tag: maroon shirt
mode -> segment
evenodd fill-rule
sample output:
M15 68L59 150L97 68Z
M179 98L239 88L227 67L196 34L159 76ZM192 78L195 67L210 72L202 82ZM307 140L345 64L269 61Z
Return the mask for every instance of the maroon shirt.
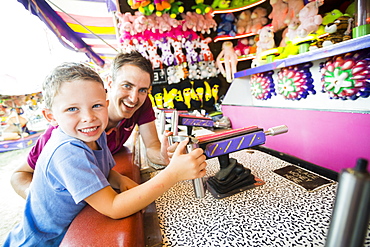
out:
M124 119L114 128L108 131L107 136L107 143L110 150L112 154L117 153L130 136L136 124L141 125L155 120L155 116L150 99L147 97L143 105L134 113L132 117L128 119ZM43 148L49 139L53 130L58 126L49 126L45 131L38 139L35 145L31 150L28 156L28 163L31 168L34 169L38 158Z

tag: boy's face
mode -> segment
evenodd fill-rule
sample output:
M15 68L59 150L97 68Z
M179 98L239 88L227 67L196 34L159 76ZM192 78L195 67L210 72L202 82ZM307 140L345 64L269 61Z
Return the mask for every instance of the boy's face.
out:
M106 99L106 94L103 85L95 81L87 80L78 80L71 82L64 82L61 86L59 91L54 98L52 108L51 110L45 110L44 115L53 125L58 125L67 134L83 141L90 146L97 140L105 129L108 123L108 103Z
M119 121L125 118L131 118L135 111L139 109L144 102L148 94L148 91L151 83L149 74L138 67L133 65L123 65L119 70L117 74L115 82L109 81L108 85L109 109L109 118L114 121Z

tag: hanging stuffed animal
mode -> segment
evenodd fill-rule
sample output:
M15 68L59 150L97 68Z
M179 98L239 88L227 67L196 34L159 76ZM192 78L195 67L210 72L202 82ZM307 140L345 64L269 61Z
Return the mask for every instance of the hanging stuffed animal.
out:
M200 52L199 57L201 61L210 61L214 60L213 55L209 47L209 43L212 42L212 38L211 37L207 37L202 39L199 44L200 46Z
M285 22L288 26L294 18L298 18L298 15L300 11L304 6L304 0L284 0L282 1L288 4L288 12L285 19Z
M222 49L218 56L217 55L216 64L221 73L226 79L226 81L230 83L232 82L234 78L234 74L236 73L238 60L237 61L237 56L233 48L233 43L230 41L225 41L222 45Z
M152 87L152 94L154 98L154 100L156 107L160 109L163 108L163 88L160 86L156 86Z
M192 6L192 10L193 8L197 14L199 14L203 15L210 12L212 9L212 7L210 5L204 4L204 0L195 0L196 5Z
M171 66L174 65L174 61L175 61L174 55L171 50L171 45L169 41L165 40L164 42L159 43L159 47L160 47L162 53L161 58L163 64L167 66Z
M188 77L191 81L192 80L200 79L200 71L198 67L198 63L189 63L188 66Z
M184 102L185 106L186 104L187 109L190 109L191 107L191 83L189 81L185 81L181 83L182 90L182 94Z
M197 95L200 102L200 106L198 107L199 109L203 107L204 96L205 90L204 86L204 82L200 80L195 80L197 81L193 81L193 86L194 90Z
M163 104L165 108L173 109L175 108L174 101L177 95L178 91L177 87L169 86L166 88L166 87L163 89L164 93L164 102Z
M186 57L188 64L193 64L199 62L199 59L198 54L195 50L195 41L187 40L184 39L184 43L183 47L185 48L186 52Z
M191 86L190 97L191 95L190 107L191 105L190 109L194 110L196 109L200 109L202 105L202 102L197 93L195 87L195 83L194 81L190 81Z
M176 39L169 39L169 41L172 46L174 51L175 65L183 66L186 62L186 57L182 50L182 42Z
M153 66L153 68L160 68L164 67L162 65L161 58L158 54L157 52L157 48L150 39L149 41L148 39L148 44L147 51L149 55L149 59L151 62Z
M177 76L177 74L175 66L169 66L166 71L167 73L167 78L168 84L179 83L180 81L180 80Z
M268 18L272 20L271 25L272 23L273 31L276 32L280 30L281 30L287 26L287 23L285 22L288 12L288 4L286 3L282 0L270 0L270 4L272 7L272 11L269 15Z

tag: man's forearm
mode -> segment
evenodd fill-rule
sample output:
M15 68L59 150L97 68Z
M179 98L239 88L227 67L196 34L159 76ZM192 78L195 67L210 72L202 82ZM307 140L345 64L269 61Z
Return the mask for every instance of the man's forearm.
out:
M167 157L163 157L163 156L160 151L160 149L156 150L152 149L147 149L146 151L147 157L152 163L162 165L168 165L169 163L169 159Z
M23 198L25 199L27 197L27 193L26 191L29 187L33 177L33 173L29 172L19 171L15 172L14 172L11 178L11 184L15 192Z

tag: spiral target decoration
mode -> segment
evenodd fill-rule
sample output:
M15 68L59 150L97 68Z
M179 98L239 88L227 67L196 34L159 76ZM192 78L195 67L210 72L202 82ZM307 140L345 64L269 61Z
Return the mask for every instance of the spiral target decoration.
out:
M314 89L313 81L311 73L309 69L312 67L312 62L307 62L309 63L300 64L283 68L278 72L277 85L277 89L279 94L283 96L285 99L292 100L296 100L305 99L310 94L316 94L316 91Z
M273 95L277 95L276 94L272 77L273 71L269 71L267 72L254 74L252 75L250 80L251 88L251 94L257 99L261 100L265 100L270 99Z
M332 57L320 65L320 71L322 75L322 91L328 93L331 99L355 100L361 97L366 98L370 96L370 66L369 49L364 51L348 53Z

